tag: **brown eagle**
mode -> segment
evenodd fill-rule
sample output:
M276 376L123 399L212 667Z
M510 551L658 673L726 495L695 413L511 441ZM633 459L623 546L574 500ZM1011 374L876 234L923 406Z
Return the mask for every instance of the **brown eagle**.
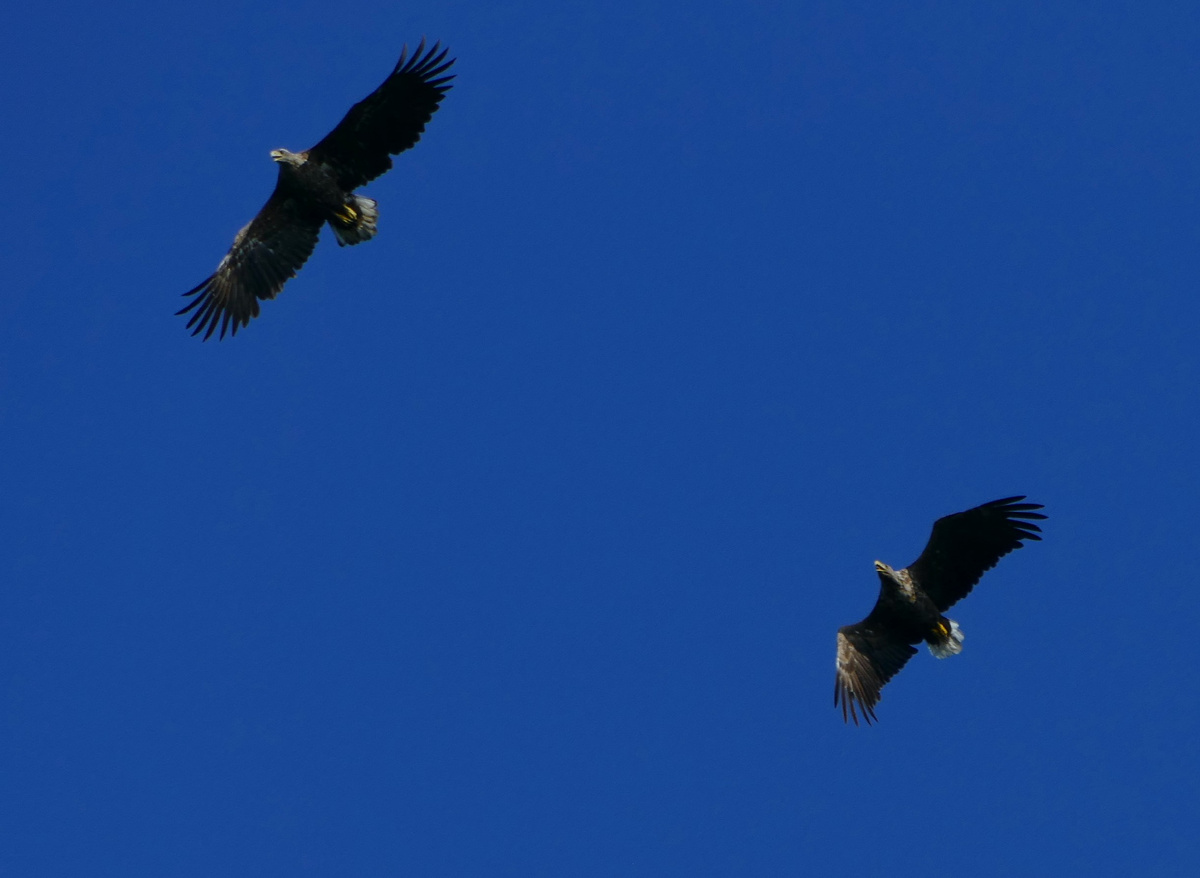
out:
M919 558L907 568L898 571L879 561L874 562L882 586L875 607L863 621L838 629L834 705L841 704L844 720L858 724L856 702L868 724L875 720L874 708L880 699L881 689L917 651L913 646L924 640L935 657L942 658L961 653L964 636L958 624L941 614L966 595L1003 556L1023 545L1022 540L1040 540L1040 527L1031 521L1047 518L1035 510L1044 508L1041 504L1023 503L1024 495L997 500L936 520L929 541Z
M374 92L354 106L326 137L306 152L293 153L281 148L269 154L280 165L276 188L256 217L236 235L233 245L211 276L183 295L196 297L177 314L195 310L186 326L207 340L220 324L220 339L228 328L233 335L259 313L258 299L273 299L311 256L323 223L330 224L339 245L354 245L376 235L377 202L352 192L392 167L391 157L414 146L448 90L454 75L443 75L454 62L437 43L426 52L424 38L409 59L406 46L394 70Z

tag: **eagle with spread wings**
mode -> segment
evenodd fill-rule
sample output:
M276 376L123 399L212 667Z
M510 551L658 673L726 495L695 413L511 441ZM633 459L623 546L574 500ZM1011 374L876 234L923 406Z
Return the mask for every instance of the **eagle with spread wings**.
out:
M449 88L454 75L444 75L454 62L437 43L426 52L424 38L410 58L405 47L395 69L374 92L355 105L326 137L306 152L293 153L281 148L269 154L280 165L276 188L256 217L236 235L233 245L212 275L183 295L195 297L177 314L193 313L186 326L207 341L219 327L219 339L229 330L232 336L259 314L258 300L273 299L311 256L323 224L328 223L340 245L354 245L370 239L377 233L378 202L352 192L392 168L392 157L415 145Z
M1032 521L1045 519L1041 504L1024 503L1024 495L997 500L936 520L930 538L919 558L906 569L896 570L877 560L874 564L882 586L875 607L863 621L838 629L834 705L841 705L844 721L858 723L856 704L868 724L876 720L874 709L880 699L881 689L917 651L913 646L924 641L935 656L941 659L961 652L964 637L959 625L942 614L969 593L985 573L1005 555L1022 546L1024 540L1040 541L1040 527Z

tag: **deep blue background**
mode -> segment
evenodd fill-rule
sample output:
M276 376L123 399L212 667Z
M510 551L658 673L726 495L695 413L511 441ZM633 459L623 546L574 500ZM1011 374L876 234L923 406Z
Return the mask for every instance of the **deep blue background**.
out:
M0 351L0 875L152 875L1191 875L1198 867L1197 500L1200 9L1186 4L897 2L487 3L295 3L13 3L0 14L4 235ZM311 262L238 338L200 344L173 314L272 191L271 148L309 148L424 34L450 45L459 79L418 146L364 191L381 202L380 235L364 247L337 249L327 231ZM953 614L968 635L963 656L938 663L923 651L885 691L878 727L846 728L832 706L834 631L868 612L878 589L871 561L912 562L936 517L1017 492L1047 504L1046 540L1007 558Z

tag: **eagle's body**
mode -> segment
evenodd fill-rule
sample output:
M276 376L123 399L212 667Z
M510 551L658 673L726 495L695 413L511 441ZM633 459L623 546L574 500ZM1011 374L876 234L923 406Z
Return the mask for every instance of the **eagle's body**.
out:
M939 611L935 603L913 580L908 570L895 571L877 561L877 570L881 583L878 605L879 614L889 620L892 632L909 643L926 641L933 645L942 645L945 640L945 629L950 623Z
M1005 555L1022 545L1022 540L1040 540L1040 528L1030 520L1044 520L1040 504L1022 503L1023 495L995 501L939 519L921 556L907 568L898 571L879 561L874 562L880 581L880 592L875 607L862 622L839 629L834 704L841 704L844 720L858 722L857 705L868 723L875 719L874 709L883 687L916 652L915 645L924 641L935 656L942 658L962 652L963 634L957 623L944 616L944 611L968 594L981 577Z
M336 176L331 167L317 159L310 160L309 152L293 153L281 149L272 151L272 159L278 163L279 173L277 184L290 197L309 203L324 214L323 219L331 220L346 202L348 193L338 184Z
M277 188L301 208L311 208L311 219L316 219L318 231L322 222L328 222L340 246L356 244L369 239L377 232L376 221L378 217L377 204L374 200L349 193L340 185L336 169L318 157L312 157L308 152L294 153L282 149L271 152L271 156L279 165Z
M415 145L449 87L451 76L442 76L455 61L444 61L447 51L435 45L425 53L423 40L409 60L405 49L392 73L377 90L353 107L331 133L309 150L296 154L280 148L270 154L280 167L275 190L255 219L241 230L214 274L184 295L196 297L179 314L195 310L187 325L207 340L220 324L220 338L228 328L233 335L259 313L258 299L273 299L313 252L322 224L329 223L340 245L352 245L371 239L377 232L378 209L375 201L353 191L392 167L391 157Z

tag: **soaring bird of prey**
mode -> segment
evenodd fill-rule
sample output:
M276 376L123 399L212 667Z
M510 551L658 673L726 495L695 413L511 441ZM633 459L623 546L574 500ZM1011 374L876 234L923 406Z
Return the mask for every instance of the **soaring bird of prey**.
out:
M179 314L196 309L186 326L207 340L220 324L220 339L228 328L233 335L259 313L258 299L273 299L310 257L323 224L328 223L340 245L354 245L370 239L377 232L378 202L352 192L392 168L391 157L414 146L448 90L454 75L444 75L456 59L445 60L447 51L436 44L426 52L424 38L409 59L406 46L394 70L374 92L355 105L326 137L306 152L293 153L281 148L269 154L280 165L276 188L256 217L236 235L233 245L212 275L184 295L195 297Z
M1023 545L1023 540L1040 540L1040 527L1031 521L1045 519L1040 504L1020 502L1026 499L1023 495L997 500L936 520L930 538L919 558L905 569L896 570L877 560L874 565L882 586L874 608L864 621L838 629L834 705L841 704L844 720L858 722L856 702L868 724L876 719L874 711L883 687L916 652L914 645L924 640L935 657L942 658L961 653L964 637L959 625L942 614L969 593L984 574L1005 555Z

